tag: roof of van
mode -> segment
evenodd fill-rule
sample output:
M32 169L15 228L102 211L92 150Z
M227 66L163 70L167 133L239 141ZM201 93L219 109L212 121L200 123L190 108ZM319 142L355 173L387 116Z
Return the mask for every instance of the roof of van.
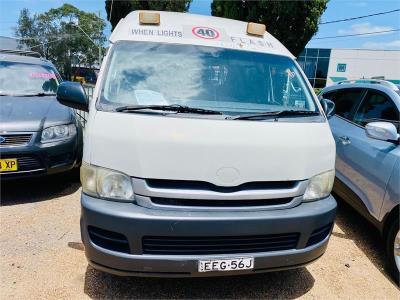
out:
M157 42L180 44L186 44L217 47L274 54L295 58L277 39L267 32L262 36L255 36L247 34L247 24L249 23L230 19L208 16L185 13L158 11L146 11L160 14L160 25L139 25L139 15L140 11L133 11L120 21L114 30L110 37L110 42L114 43L120 40Z

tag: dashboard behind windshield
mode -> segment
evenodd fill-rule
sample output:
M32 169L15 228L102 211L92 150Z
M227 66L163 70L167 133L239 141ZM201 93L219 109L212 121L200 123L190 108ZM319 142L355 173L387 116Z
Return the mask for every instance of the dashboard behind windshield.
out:
M143 42L121 41L114 45L109 59L100 99L100 108L105 110L124 105L172 105L176 104L199 108L216 110L228 114L255 113L259 112L283 110L297 110L318 111L310 92L303 78L293 60L287 57L246 51L190 45L183 45Z

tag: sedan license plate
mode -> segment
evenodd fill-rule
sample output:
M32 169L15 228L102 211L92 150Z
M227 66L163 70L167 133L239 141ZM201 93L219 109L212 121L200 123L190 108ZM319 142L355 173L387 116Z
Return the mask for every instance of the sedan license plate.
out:
M0 159L0 172L16 171L18 170L18 166L17 159Z
M246 270L254 268L254 257L241 257L239 258L226 259L204 260L200 260L198 264L198 272L223 271Z

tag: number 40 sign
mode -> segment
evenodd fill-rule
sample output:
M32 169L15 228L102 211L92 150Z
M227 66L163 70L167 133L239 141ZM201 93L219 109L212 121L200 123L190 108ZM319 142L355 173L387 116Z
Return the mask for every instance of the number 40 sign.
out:
M200 26L198 27L193 27L192 29L192 33L196 36L203 39L207 39L210 40L219 38L220 34L216 29L208 27L204 27Z

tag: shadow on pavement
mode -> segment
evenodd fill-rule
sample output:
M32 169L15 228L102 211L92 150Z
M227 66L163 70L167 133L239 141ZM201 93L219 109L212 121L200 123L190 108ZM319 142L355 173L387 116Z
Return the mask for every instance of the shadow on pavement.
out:
M1 199L1 205L4 206L36 202L49 200L74 193L80 188L79 173L79 169L60 174L49 176L34 178L18 179L3 181L0 182Z
M389 280L396 286L396 285L392 280L385 268L385 254L384 243L378 230L355 210L336 195L335 196L338 203L338 207L336 221L336 225L344 232L342 233L333 232L332 235L341 238L352 240L355 244L385 277Z
M69 242L67 243L68 247L69 247L76 250L83 251L84 251L84 247L83 243L79 242Z
M171 279L159 278L119 277L98 271L89 266L86 269L84 292L90 297L96 299L107 299L112 298L121 299L125 298L146 299L164 299L168 298L181 299L235 299L244 298L248 299L269 298L278 298L291 299L300 297L309 291L314 286L314 279L306 268L252 275L246 275L226 277L196 278Z

